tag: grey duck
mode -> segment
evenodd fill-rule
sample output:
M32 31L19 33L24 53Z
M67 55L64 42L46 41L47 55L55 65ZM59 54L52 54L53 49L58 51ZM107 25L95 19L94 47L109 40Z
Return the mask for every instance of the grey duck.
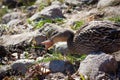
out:
M47 49L53 45L54 43L62 41L67 41L68 49L69 49L71 53L84 54L88 54L93 51L102 51L106 53L112 53L117 51L120 50L120 25L118 24L107 21L92 21L88 23L82 27L74 34L74 32L70 30L62 30L59 32L54 34L50 39L43 42L42 41L43 46L44 44L46 48Z

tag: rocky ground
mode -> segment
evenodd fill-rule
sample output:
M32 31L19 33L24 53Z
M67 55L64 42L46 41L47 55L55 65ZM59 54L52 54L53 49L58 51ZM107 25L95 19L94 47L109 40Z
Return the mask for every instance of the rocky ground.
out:
M95 52L91 53L88 55L73 55L68 53L70 53L67 47L67 46L66 42L61 42L56 44L51 48L48 50L45 49L44 45L41 44L41 42L46 40L52 36L53 34L58 32L62 29L69 29L75 32L82 26L92 21L108 21L111 23L115 23L120 26L120 0L0 0L0 80L120 80L120 51L111 54L107 54L103 52ZM90 24L93 25L95 24Z

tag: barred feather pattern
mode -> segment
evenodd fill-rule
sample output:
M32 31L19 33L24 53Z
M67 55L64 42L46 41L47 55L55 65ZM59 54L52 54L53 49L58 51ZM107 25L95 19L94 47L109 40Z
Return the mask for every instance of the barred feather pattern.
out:
M114 23L108 22L97 21L95 22L96 21L89 23L84 26L79 30L76 33L73 41L74 43L74 48L76 52L81 54L84 53L82 54L86 53L86 54L91 52L94 51L102 51L106 53L112 53L116 51L120 50L120 25L118 25ZM94 26L93 24L94 22Z

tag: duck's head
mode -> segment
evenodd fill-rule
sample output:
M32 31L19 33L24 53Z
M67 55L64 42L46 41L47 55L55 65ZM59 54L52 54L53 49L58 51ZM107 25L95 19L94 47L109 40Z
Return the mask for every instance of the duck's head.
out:
M56 32L58 33L54 32L50 39L47 40L42 42L41 44L45 45L46 50L47 49L51 47L52 46L54 46L52 45L58 42L64 42L68 40L71 36L74 36L74 33L70 30L62 30L58 32Z

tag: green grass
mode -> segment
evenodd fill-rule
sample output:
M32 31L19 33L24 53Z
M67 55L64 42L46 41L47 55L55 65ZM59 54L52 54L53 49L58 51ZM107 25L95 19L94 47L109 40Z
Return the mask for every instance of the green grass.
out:
M109 18L107 19L116 23L120 23L120 16L118 16L116 17Z
M64 23L62 18L57 18L55 19L45 19L41 20L38 22L30 21L28 18L27 22L33 26L34 26L35 29L39 29L40 28L46 23L55 23L60 24Z
M46 23L52 23L52 20L48 19L44 20L40 20L35 26L36 29L40 28Z
M46 54L42 60L38 61L39 62L48 62L54 60L61 60L68 61L72 63L74 63L76 61L80 61L85 59L86 55L79 56L78 54L77 56L69 55L64 56L60 53L54 52L51 54Z
M84 26L84 21L80 20L82 21L76 21L74 25L71 27L73 30L78 30L83 24Z

